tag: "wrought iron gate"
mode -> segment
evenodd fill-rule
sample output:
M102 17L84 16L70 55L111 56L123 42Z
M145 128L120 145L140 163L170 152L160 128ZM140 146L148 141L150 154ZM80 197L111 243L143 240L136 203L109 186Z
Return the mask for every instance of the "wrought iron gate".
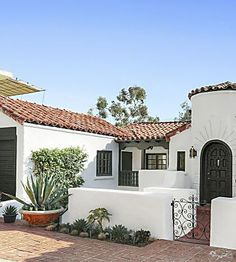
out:
M209 244L210 238L210 206L200 206L197 196L192 195L187 199L173 200L172 204L173 226L173 236L174 240L197 243L202 244Z

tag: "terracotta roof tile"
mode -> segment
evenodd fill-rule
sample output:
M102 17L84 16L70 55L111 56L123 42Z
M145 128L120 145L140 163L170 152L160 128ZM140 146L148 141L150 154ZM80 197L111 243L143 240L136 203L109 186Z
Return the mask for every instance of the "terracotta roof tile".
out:
M227 90L236 90L236 83L233 83L228 81L226 82L214 85L211 85L199 88L196 89L191 91L188 95L188 96L190 100L192 96L199 93L208 92L216 91Z
M21 124L25 122L29 123L68 129L111 136L118 137L122 137L128 135L126 131L120 128L116 127L110 123L100 118L81 113L77 113L62 109L54 108L49 106L41 105L17 99L13 99L8 97L0 96L0 109L1 111Z
M175 121L173 122L164 122L150 123L148 122L131 124L124 128L128 133L129 131L129 136L124 137L119 139L125 141L130 141L151 140L164 139L169 140L169 138L177 133L182 131L190 127L190 122L183 122Z

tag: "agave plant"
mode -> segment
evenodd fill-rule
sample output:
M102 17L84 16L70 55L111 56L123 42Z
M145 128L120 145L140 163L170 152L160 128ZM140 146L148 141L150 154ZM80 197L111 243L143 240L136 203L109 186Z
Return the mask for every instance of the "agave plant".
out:
M15 206L10 205L6 207L3 211L3 215L10 216L16 216L18 214L17 209Z
M88 222L92 224L94 223L98 224L102 232L103 230L103 222L106 221L110 222L110 220L109 216L111 216L111 215L106 208L97 208L93 210L90 210L89 214L87 218Z
M2 192L2 194L7 196L10 198L15 200L24 205L23 209L35 211L41 211L59 209L62 205L62 201L69 196L66 189L61 188L56 182L55 178L51 175L42 175L35 177L32 176L28 177L26 183L22 185L31 203L28 203L21 199L15 196Z

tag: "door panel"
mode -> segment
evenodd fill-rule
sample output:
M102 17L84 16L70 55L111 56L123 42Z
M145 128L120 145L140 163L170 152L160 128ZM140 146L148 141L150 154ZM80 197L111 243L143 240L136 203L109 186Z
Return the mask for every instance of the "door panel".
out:
M217 142L213 142L209 144L203 149L201 163L201 189L200 187L201 195L201 201L203 202L210 203L213 198L220 196L228 197L232 197L232 155L231 151L228 146L222 142L218 141Z
M132 171L132 152L122 152L122 171Z
M0 192L5 192L10 194L15 195L16 191L16 129L14 128L0 128ZM6 196L2 196L2 200L6 200Z

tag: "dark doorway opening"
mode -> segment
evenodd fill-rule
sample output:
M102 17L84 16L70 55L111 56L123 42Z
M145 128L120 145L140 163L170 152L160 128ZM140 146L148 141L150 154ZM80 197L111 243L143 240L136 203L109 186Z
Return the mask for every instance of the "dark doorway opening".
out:
M16 128L0 128L0 192L5 192L9 194L15 195L16 191L16 143L17 139L16 136ZM5 200L8 199L4 196L3 195L1 200Z
M231 150L228 145L223 142L219 140L215 140L209 142L203 147L201 155L201 164L200 187L200 199L201 203L210 204L212 199L220 196L225 197L232 197L232 154Z
M122 155L122 171L132 171L132 152L124 152L123 150Z

